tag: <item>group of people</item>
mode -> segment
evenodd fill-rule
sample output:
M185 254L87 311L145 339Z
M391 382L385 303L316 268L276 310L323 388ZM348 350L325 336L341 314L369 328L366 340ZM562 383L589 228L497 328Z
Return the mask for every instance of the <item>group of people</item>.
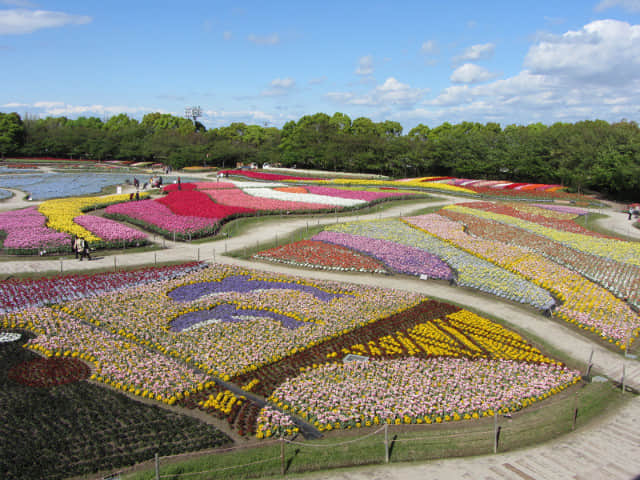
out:
M75 253L75 258L82 261L85 256L89 262L91 260L89 244L82 237L74 236L72 243L72 248Z

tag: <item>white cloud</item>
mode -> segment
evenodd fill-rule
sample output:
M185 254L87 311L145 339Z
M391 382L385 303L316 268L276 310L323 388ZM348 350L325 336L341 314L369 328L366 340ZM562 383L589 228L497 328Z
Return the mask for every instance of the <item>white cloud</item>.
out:
M408 107L415 104L421 100L427 90L423 89L413 88L396 80L395 78L389 76L383 84L375 87L372 91L360 96L350 92L330 92L325 96L330 100L337 103L366 106L376 106L376 107L393 105L403 107Z
M450 77L450 80L454 83L461 83L470 84L484 82L490 80L496 76L483 67L470 63L465 63L454 71Z
M248 40L253 43L257 45L267 45L269 46L278 44L280 41L279 35L276 33L272 33L274 34L260 36L260 35L251 34L248 36Z
M40 102L36 102L32 105L36 108L40 108L45 109L55 108L63 106L65 104L62 102L38 101Z
M485 44L477 44L467 48L462 54L454 58L454 63L484 59L489 58L493 55L496 46L492 43L487 43Z
M39 29L61 27L67 25L78 25L90 23L93 19L89 16L73 15L61 12L57 12L40 10L14 9L8 10L0 10L0 35L14 35L31 33Z
M289 94L295 87L295 81L290 78L276 78L270 82L269 88L265 90L260 94L263 96L281 96Z
M2 108L12 109L10 108L21 108L31 106L28 104L15 102L11 102L1 105Z
M625 10L632 12L640 12L640 0L602 0L595 8L596 11L601 11L618 6L619 6Z
M429 40L425 42L424 41L421 47L421 53L425 55L430 55L437 54L438 52L438 47L435 41L431 40Z
M631 25L625 22L614 20L599 20L588 24L578 31L569 31L560 36L548 36L531 47L525 59L525 64L532 72L562 77L570 82L585 82L603 84L621 84L640 77L640 25Z
M367 55L360 58L358 62L358 66L354 72L358 75L369 75L373 74L374 70L373 63L373 59L372 55Z

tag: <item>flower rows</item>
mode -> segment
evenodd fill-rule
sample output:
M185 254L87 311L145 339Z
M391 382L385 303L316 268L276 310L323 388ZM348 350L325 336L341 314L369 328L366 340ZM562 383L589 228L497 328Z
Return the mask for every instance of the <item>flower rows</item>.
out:
M510 216L481 210L470 209L453 205L446 208L463 213L472 213L468 210L474 210L473 214L483 218L494 220L521 228L564 244L579 251L600 256L622 262L640 266L640 243L624 241L607 238L598 238L592 235L574 233L547 227Z
M201 236L212 235L217 231L219 223L216 218L207 218L174 214L169 208L154 200L146 200L142 201L130 202L108 206L105 213L108 217L118 219L125 219L134 223L158 232L162 234L173 234Z
M474 215L462 214L449 209L442 209L439 214L457 221L464 223L469 233L487 239L500 238L502 242L521 246L537 252L559 264L565 266L607 289L619 298L625 299L632 305L640 309L640 267L624 263L598 256L581 252L546 237L495 221L481 218Z
M299 376L284 383L271 396L270 401L287 411L305 418L322 431L369 426L385 423L398 424L437 423L490 416L515 411L559 392L579 380L579 374L560 365L525 363L504 360L431 358L427 359L407 358L408 359L341 363L329 363L307 370ZM280 429L279 425L266 424L258 427L259 432ZM262 421L268 421L270 417L265 416Z
M45 201L38 208L39 212L47 217L47 226L61 232L65 232L85 239L90 242L98 242L102 239L95 235L83 227L74 222L75 217L83 215L83 212L91 208L96 208L108 205L124 202L130 199L128 195L120 194L122 195L112 195L104 197L81 197L65 198Z
M332 270L387 273L383 263L371 257L345 247L330 244L315 239L301 241L260 252L251 257L255 259L291 264L302 267L311 268L318 268Z
M637 337L640 332L640 316L631 309L628 305L614 297L611 293L580 275L539 255L514 245L508 245L498 241L472 237L463 231L463 225L436 214L430 214L406 219L409 223L480 258L485 259L526 278L555 293L563 303L554 311L554 315L597 333L622 348L626 348L625 343L631 332L633 337Z
M189 216L210 219L214 219L218 222L223 219L241 214L245 214L254 213L253 209L242 207L236 205L232 206L214 203L208 195L202 192L194 190L183 190L179 191L173 191L166 196L156 200L159 203L169 208L175 214L181 216Z
M456 205L461 208L473 209L522 220L526 222L530 222L536 225L562 231L577 233L597 237L606 237L605 235L589 230L574 222L574 220L578 215L572 213L562 212L555 209L544 208L529 204L498 203L490 202L470 202Z
M240 205L260 211L274 212L281 211L294 211L307 210L311 211L325 209L327 205L318 203L290 201L263 198L250 195L239 189L234 187L233 189L204 189L202 191L210 196L215 201L220 204L229 205Z
M19 253L25 251L30 253L34 250L60 251L62 249L69 249L71 238L67 233L59 232L44 225L48 219L34 207L31 207L26 209L3 212L0 213L0 231L4 232L6 236L3 243L4 247L12 253Z
M111 293L69 304L69 311L74 317L108 329L140 344L150 345L218 376L231 375L275 361L291 353L401 310L411 307L423 297L418 295L352 285L347 286L347 293L324 298L319 292L343 292L345 287L331 282L316 282L312 284L290 277L246 271L227 266L215 266L188 275L181 279L141 286L130 290ZM263 289L258 282L253 290L245 290L246 281L239 281L238 292L227 285L222 290L188 301L177 301L162 292L174 292L178 286L207 282L220 283L222 278L239 276L271 281L282 285L279 289ZM201 328L188 328L177 334L169 330L171 320L202 310ZM224 312L239 317L241 321L207 322L210 318L205 311L223 303L240 307L238 312ZM259 312L269 312L304 322L295 329L289 329L278 320ZM310 286L316 288L315 292L308 291Z
M82 215L73 219L74 222L89 231L93 234L108 242L127 242L128 244L139 243L147 238L146 234L135 229L123 225L115 221L105 218L92 215Z
M313 240L344 246L368 254L381 261L387 266L397 272L431 278L449 280L453 278L451 268L438 257L424 250L380 239L329 231L323 231L313 237Z
M331 226L326 230L389 241L423 250L440 258L455 271L457 275L456 280L459 285L472 288L514 301L531 305L542 310L551 308L555 303L554 299L547 291L515 274L461 250L444 241L419 231L397 220L375 220L377 221L355 222Z
M88 276L82 275L62 275L50 278L44 278L35 280L11 279L0 282L0 314L16 311L27 308L81 299L121 289L180 277L196 270L203 268L205 264L197 263L190 263L181 265L155 268L149 268L109 273L99 273Z

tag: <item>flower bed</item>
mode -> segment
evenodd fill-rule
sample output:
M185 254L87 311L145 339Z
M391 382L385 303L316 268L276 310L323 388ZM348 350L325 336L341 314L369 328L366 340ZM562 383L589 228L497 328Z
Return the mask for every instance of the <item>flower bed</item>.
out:
M517 275L468 253L444 241L409 226L398 220L375 220L377 221L357 222L329 226L326 231L343 233L392 242L422 250L438 257L456 272L456 281L458 285L475 289L517 302L531 305L538 309L545 310L555 305L555 301L547 291Z
M255 209L256 211L274 213L292 211L320 211L328 208L325 204L306 202L287 201L262 198L250 195L235 187L232 189L204 189L202 191L211 197L215 202L225 205L242 205L248 208Z
M259 252L251 257L255 259L290 264L302 267L344 271L353 271L377 273L388 273L383 262L340 245L329 244L323 241L315 240L305 240Z
M167 196L157 199L156 201L166 206L176 215L214 219L218 222L223 219L236 216L250 214L255 210L246 207L223 205L214 203L209 196L202 192L193 190L183 190L169 193Z
M190 236L194 238L212 235L218 231L219 225L218 219L179 215L173 213L168 207L154 200L145 200L111 205L105 211L105 215L109 218L125 220L165 236L169 237L174 234L179 239L183 240Z
M313 237L314 240L348 247L372 256L381 261L388 267L399 273L414 275L437 279L451 280L453 276L451 268L438 257L423 250L380 239L329 231L323 231Z
M640 243L624 241L611 238L601 238L595 235L575 233L549 227L507 215L476 209L469 209L454 205L445 208L462 213L470 213L480 217L498 221L506 224L515 226L548 238L566 245L576 250L630 264L640 266ZM474 212L468 212L468 210L474 210Z
M80 299L126 288L180 277L194 271L203 268L205 264L193 262L174 266L147 268L116 272L100 273L89 275L62 275L34 280L11 279L0 282L0 314L48 304L60 303Z
M500 238L503 242L521 246L539 253L559 264L565 266L607 289L616 296L634 306L640 309L640 267L619 262L599 256L577 251L567 246L543 236L488 219L483 219L471 214L464 214L448 209L442 209L440 214L453 220L464 223L469 233L486 239Z
M329 363L310 369L281 385L269 399L277 405L308 420L322 431L375 425L383 423L403 424L434 423L477 418L516 411L562 390L578 381L579 373L557 365L514 362L506 360L432 359L409 358L398 360L378 360L365 362ZM272 419L265 415L260 418L259 433L271 430Z
M563 303L552 313L565 320L596 333L624 350L628 336L637 337L640 333L640 316L624 302L619 300L606 290L578 274L539 255L514 245L509 245L493 240L472 237L463 231L463 225L435 214L431 214L407 219L411 224L479 257L495 263L526 278L554 292Z
M3 242L3 246L9 254L34 254L45 250L50 253L71 251L71 238L67 233L59 232L44 225L48 219L34 206L26 209L4 212L0 212L0 231L4 232L6 236Z
M102 197L81 197L65 198L45 201L38 207L38 211L47 217L47 226L61 232L64 232L84 239L93 244L98 244L102 239L73 221L74 219L83 215L86 210L98 208L127 201L130 195L119 194Z
M112 244L118 246L126 245L128 246L133 245L138 246L148 243L146 234L135 229L123 225L115 221L105 218L92 215L82 215L73 219L74 222L105 241L107 245Z
M8 378L27 386L47 388L83 380L89 377L90 373L89 367L82 361L72 358L40 358L16 366L8 371Z

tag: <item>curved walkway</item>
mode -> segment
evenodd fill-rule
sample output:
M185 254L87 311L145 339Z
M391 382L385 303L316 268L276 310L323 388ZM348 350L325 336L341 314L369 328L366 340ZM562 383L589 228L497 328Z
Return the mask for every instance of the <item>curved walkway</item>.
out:
M512 479L640 479L640 398L636 397L613 416L541 446L505 454L413 464L365 468L354 470L325 472L303 477L312 478L356 480L363 479L451 479L455 478ZM554 347L567 353L580 365L585 365L593 350L594 371L619 382L624 368L627 384L640 390L640 362L612 352L587 340L563 325L527 308L440 282L380 276L297 269L275 264L259 264L260 269L307 277L381 286L420 293L458 303L507 320L511 324L542 338ZM46 260L0 263L3 273L35 272L69 270L87 270L117 266L132 266L162 261L185 261L198 259L255 268L257 264L225 256L223 252L253 247L257 244L283 237L308 225L407 215L419 208L469 200L452 198L436 202L428 202L410 207L396 206L378 213L343 218L327 216L316 219L301 217L275 218L266 231L264 225L249 230L241 236L198 244L176 244L166 242L168 249L155 252L146 252L104 257L89 262ZM627 217L614 210L602 224L615 231L626 226ZM640 230L631 229L629 235L640 239Z

